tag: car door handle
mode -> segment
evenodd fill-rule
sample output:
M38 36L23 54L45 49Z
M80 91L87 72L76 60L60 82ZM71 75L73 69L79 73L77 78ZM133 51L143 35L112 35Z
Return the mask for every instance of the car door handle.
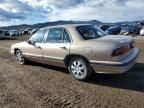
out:
M59 47L66 50L68 48L64 46L63 47Z
M41 46L34 46L37 48L41 49Z

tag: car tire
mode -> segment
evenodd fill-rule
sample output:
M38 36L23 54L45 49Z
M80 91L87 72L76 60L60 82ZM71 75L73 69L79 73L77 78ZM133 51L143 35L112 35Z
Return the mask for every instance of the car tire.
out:
M70 59L70 61L68 65L68 69L71 74L72 74L75 79L83 81L88 80L91 76L93 72L93 71L88 61L83 58L79 57L72 57L74 58Z
M22 64L26 64L26 60L21 51L22 50L17 50L15 53L17 61L18 59L19 64L24 65Z

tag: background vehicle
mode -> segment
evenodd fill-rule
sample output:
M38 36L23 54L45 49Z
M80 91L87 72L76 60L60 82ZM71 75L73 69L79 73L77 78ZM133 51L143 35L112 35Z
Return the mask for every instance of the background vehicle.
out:
M126 26L122 26L121 29L120 34L124 35L128 35L134 33L134 26L130 25L124 25Z
M105 24L103 25L101 25L100 28L101 29L104 31L105 31L110 27L113 25Z
M144 26L140 31L140 35L143 36L144 36Z
M10 37L20 36L19 35L19 31L17 30L9 30Z
M5 34L4 33L1 29L0 31L0 38L5 38Z
M106 34L107 33L110 35L114 35L119 34L121 30L121 26L119 25L115 25L110 27L106 30Z
M6 37L9 36L10 36L9 30L3 30L4 34Z
M24 64L29 60L56 66L66 67L70 70L69 71L74 77L75 78L79 80L85 80L91 77L92 73L95 71L96 73L115 74L122 73L127 71L132 68L135 63L137 57L139 53L139 49L135 48L134 47L134 39L130 37L120 36L108 35L104 32L98 28L97 28L92 25L83 25L77 24L75 25L65 25L42 28L35 33L27 42L18 43L11 46L11 53L15 55L20 64Z
M38 31L40 29L38 28L34 28L36 29L32 29L30 32L30 36L31 35Z
M28 28L24 29L23 35L24 34L29 34L32 29L31 28Z
M19 35L24 35L24 30L22 29L19 30Z

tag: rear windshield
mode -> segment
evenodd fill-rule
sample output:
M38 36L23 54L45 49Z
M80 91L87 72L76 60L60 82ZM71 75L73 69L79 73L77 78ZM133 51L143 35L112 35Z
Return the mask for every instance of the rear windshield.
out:
M81 26L77 27L78 30L85 40L94 39L101 37L106 35L106 33L102 30L94 26L90 25L85 25L87 26Z

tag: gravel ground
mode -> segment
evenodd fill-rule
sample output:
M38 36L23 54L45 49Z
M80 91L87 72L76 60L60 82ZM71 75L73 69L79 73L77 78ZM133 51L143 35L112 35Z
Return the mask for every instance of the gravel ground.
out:
M0 108L144 108L144 42L138 41L135 45L141 49L141 53L139 57L138 62L134 68L128 72L124 74L120 75L108 75L94 74L91 80L87 82L83 82L75 80L69 73L67 69L60 68L42 64L30 62L26 65L19 65L15 59L15 58L10 55L9 52L10 45L18 41L16 40L0 40Z

